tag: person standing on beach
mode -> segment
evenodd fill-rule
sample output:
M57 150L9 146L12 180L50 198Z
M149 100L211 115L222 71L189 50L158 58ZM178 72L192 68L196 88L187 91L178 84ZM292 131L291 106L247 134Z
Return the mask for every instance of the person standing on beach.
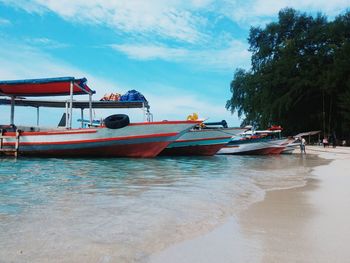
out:
M305 143L306 145L306 140L302 137L301 136L300 143L301 153L305 153L306 155Z
M324 148L327 146L328 148L328 141L326 137L326 135L323 139L323 142L322 140Z
M333 148L336 148L336 141L337 143L336 139L337 141L335 131L333 131L332 136L332 144Z

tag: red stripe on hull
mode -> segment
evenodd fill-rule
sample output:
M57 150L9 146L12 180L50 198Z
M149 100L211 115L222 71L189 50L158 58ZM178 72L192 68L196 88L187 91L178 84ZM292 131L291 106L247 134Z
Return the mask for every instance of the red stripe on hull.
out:
M286 148L284 147L272 147L274 148L270 148L270 150L268 154L281 154L281 152Z
M226 153L224 154L233 155L265 155L269 154L269 152L270 148L265 148L256 150L245 151L230 153Z
M167 148L163 150L160 154L161 155L183 156L191 156L195 155L202 156L211 156L216 154L225 144L215 144L213 145L203 145L191 146L179 147Z
M56 142L19 142L19 146L23 146L46 145L66 145L75 144L90 143L99 142L114 141L118 141L134 139L142 139L151 138L166 137L175 136L179 134L177 133L166 133L164 134L156 134L140 135L126 136L120 137L104 138L77 140L60 141ZM16 142L4 142L3 145L6 146L14 146Z
M149 158L157 156L162 150L168 146L170 142L154 142L150 143L130 144L106 146L94 148L81 149L65 150L55 150L41 151L29 152L31 151L20 152L21 155L32 156L38 156L65 157L122 157Z
M192 139L188 139L182 140L180 139L176 140L177 143L182 142L189 142L204 141L219 140L226 139L230 139L231 137L232 136L227 137L227 136L223 137L219 137L213 138L214 137L208 138L204 138Z

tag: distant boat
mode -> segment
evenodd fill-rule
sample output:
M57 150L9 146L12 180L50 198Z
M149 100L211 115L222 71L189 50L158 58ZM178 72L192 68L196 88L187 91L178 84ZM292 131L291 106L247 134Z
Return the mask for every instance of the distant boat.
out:
M174 121L129 123L129 118L125 115L113 115L105 119L104 124L95 126L92 119L92 108L112 108L145 107L144 102L135 103L121 102L92 101L92 96L95 92L86 85L86 79L76 79L72 77L60 78L40 79L9 81L0 81L0 96L7 96L12 99L2 99L0 104L11 105L11 117L10 125L0 125L0 153L7 154L49 157L50 156L65 156L84 157L88 156L105 157L155 157L166 147L191 128L200 123L200 121ZM61 127L50 128L21 126L14 125L14 115L15 105L22 106L31 106L38 109L37 124L39 123L39 107L50 107L65 108L66 112L61 121ZM90 124L88 128L72 128L72 108L81 108L82 121L84 107L90 110ZM23 99L23 97L54 96L70 95L68 101L36 101ZM89 94L89 101L73 101L73 95ZM149 108L147 104L147 115Z
M232 137L242 132L247 129L235 128L204 128L202 129L192 129L190 130L180 137L174 142L168 145L161 153L161 155L190 155L207 156L211 156L215 154L230 141Z
M228 154L257 155L276 154L280 154L285 148L289 141L289 139L283 138L282 139L280 135L281 129L272 128L272 129L261 131L249 131L245 132L238 136L234 138L219 151L218 154Z

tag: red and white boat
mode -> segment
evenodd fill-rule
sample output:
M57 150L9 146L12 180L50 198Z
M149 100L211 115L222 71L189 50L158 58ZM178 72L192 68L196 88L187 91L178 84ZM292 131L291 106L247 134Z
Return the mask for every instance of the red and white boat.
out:
M285 138L281 138L281 128L272 127L271 129L262 131L249 131L245 132L234 138L217 153L220 154L238 154L245 155L243 154L252 155L280 154L285 148L289 144L289 139Z
M180 137L174 142L168 145L161 153L161 155L192 155L211 156L215 154L230 141L232 137L240 133L246 129L238 128L212 128L208 129L204 128L205 129L192 129L184 134Z
M176 121L128 123L122 127L114 128L109 128L105 125L93 126L92 115L93 104L102 105L101 108L129 107L122 102L122 106L116 106L118 102L92 102L92 96L94 92L86 84L86 79L76 79L72 77L64 78L36 79L31 80L5 81L0 81L0 96L7 96L12 99L2 99L0 104L11 104L11 118L10 125L0 125L1 132L0 137L0 153L8 154L36 156L69 156L82 157L86 156L123 157L155 157L167 146L201 121ZM38 110L40 106L55 107L66 107L66 112L65 126L50 129L37 127L14 126L14 110L16 105L36 107ZM80 108L83 116L83 108L88 108L90 113L90 128L72 128L72 108ZM63 96L68 94L71 98L66 101L32 101L21 98L25 97L48 96ZM83 102L73 101L73 95L89 94L89 101Z

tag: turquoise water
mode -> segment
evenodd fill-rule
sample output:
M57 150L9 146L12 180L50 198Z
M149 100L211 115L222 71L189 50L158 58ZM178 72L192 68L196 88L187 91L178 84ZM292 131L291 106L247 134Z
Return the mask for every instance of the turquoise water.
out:
M291 187L303 185L310 172L311 167L320 163L319 159L309 156L288 155L284 156L263 156L259 157L241 156L187 157L172 158L168 157L151 159L45 159L23 158L16 159L6 158L0 159L0 262L46 262L49 257L54 262L130 262L146 261L149 254L173 243L209 230L222 222L229 216L233 216L253 202L263 199L265 192L270 189Z

